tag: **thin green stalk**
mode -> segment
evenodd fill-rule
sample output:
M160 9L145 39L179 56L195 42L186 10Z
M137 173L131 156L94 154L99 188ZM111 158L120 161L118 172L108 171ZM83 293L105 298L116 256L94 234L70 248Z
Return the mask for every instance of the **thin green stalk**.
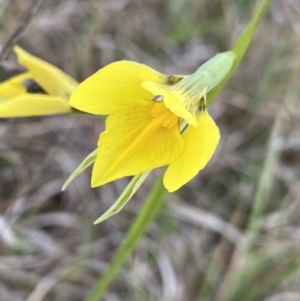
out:
M243 32L234 46L232 50L236 55L236 59L233 66L231 70L223 80L209 93L207 101L208 104L211 104L227 82L231 77L239 65L252 39L261 20L270 4L272 0L264 0L255 14Z
M121 266L127 258L129 256L139 240L147 229L149 225L158 213L163 203L164 198L166 191L163 185L161 176L157 181L155 185L152 189L144 205L138 215L135 221L131 227L123 244L119 248L116 252L110 263L108 268L105 273L98 281L88 296L84 301L99 301L103 296L106 290L119 271Z

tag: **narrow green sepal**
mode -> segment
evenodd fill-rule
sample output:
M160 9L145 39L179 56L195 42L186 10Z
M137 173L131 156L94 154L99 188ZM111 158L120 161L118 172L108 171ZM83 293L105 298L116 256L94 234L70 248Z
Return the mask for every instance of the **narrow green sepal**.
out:
M62 191L64 191L74 179L88 167L95 162L97 156L98 150L99 149L96 149L86 157L75 170L69 177L65 182L62 188Z
M148 172L145 172L135 176L125 188L120 196L109 209L94 222L94 224L98 224L107 219L113 215L117 214L128 202L135 193L143 183L147 177L149 175L150 171L146 171Z

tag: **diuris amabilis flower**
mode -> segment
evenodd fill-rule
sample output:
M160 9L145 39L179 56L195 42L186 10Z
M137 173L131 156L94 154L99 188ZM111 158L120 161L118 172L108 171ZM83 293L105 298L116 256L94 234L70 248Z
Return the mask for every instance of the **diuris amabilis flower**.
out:
M159 73L145 65L129 61L119 61L105 67L80 84L71 96L70 103L75 108L92 114L109 115L106 121L106 129L100 136L98 143L98 154L93 168L91 184L95 187L126 176L131 176L163 166L168 165L163 181L168 191L173 192L193 178L199 171L203 169L214 153L220 137L219 130L207 111L206 104L206 94L210 88L209 76L200 70L189 76L170 76ZM233 58L229 67L224 71L228 72L232 64Z
M16 45L13 50L16 53L19 63L25 67L28 71L15 76L10 79L0 83L0 118L35 116L68 113L72 110L68 102L69 96L79 83L56 67L28 53Z

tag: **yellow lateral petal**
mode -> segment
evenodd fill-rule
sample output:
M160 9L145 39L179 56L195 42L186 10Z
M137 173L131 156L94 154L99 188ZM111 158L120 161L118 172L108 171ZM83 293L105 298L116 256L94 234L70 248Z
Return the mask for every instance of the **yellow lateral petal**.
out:
M5 81L0 83L0 101L9 99L13 98L17 96L21 93L25 93L26 89L24 85L23 86L24 81L28 80L32 78L31 74L28 72L26 72L15 76Z
M142 87L152 92L153 95L160 95L165 96L163 100L166 107L170 109L174 114L186 120L187 123L194 126L198 126L195 118L185 107L183 101L180 101L180 94L173 91L167 86L160 85L154 82L150 81L146 81L142 83Z
M32 94L24 93L15 98L5 102L0 103L0 118L25 117L33 116L50 115L67 113L71 112L71 108L68 103L64 98L57 96L52 96L41 94Z
M157 103L140 99L133 99L129 101L121 101L112 111L107 120L106 127L106 131L100 135L98 146L98 155L93 169L92 180L92 187L99 186L111 181L127 176L135 175L170 163L179 155L183 147L183 140L179 131L178 118L166 108L164 107L163 103Z
M94 114L98 114L105 115L109 114L118 101L125 99L141 98L150 99L152 98L152 94L141 87L141 83L146 80L150 80L159 83L165 82L167 77L160 73L145 65L129 61L119 61L110 64L103 68L80 84L71 96L69 104L79 110Z
M196 127L189 126L182 135L184 140L184 147L183 151L169 166L164 176L164 185L169 192L172 192L178 189L189 181L198 174L199 171L203 169L211 158L216 148L220 137L219 130L215 123L206 110L197 114L197 120L198 126Z
M42 60L28 53L19 47L15 45L14 50L18 58L18 62L22 65L25 66L32 75L32 77L48 94L53 95L58 95L68 99L70 95L78 85L78 82L58 68L45 61Z

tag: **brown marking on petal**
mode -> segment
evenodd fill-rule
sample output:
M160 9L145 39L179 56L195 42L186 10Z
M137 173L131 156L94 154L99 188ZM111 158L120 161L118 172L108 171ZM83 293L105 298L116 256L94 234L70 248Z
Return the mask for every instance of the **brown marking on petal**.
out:
M206 109L206 105L204 97L202 97L199 104L199 107L198 107L200 111L205 111Z
M179 81L183 79L183 77L171 75L168 75L166 78L166 85L174 85L179 82Z

